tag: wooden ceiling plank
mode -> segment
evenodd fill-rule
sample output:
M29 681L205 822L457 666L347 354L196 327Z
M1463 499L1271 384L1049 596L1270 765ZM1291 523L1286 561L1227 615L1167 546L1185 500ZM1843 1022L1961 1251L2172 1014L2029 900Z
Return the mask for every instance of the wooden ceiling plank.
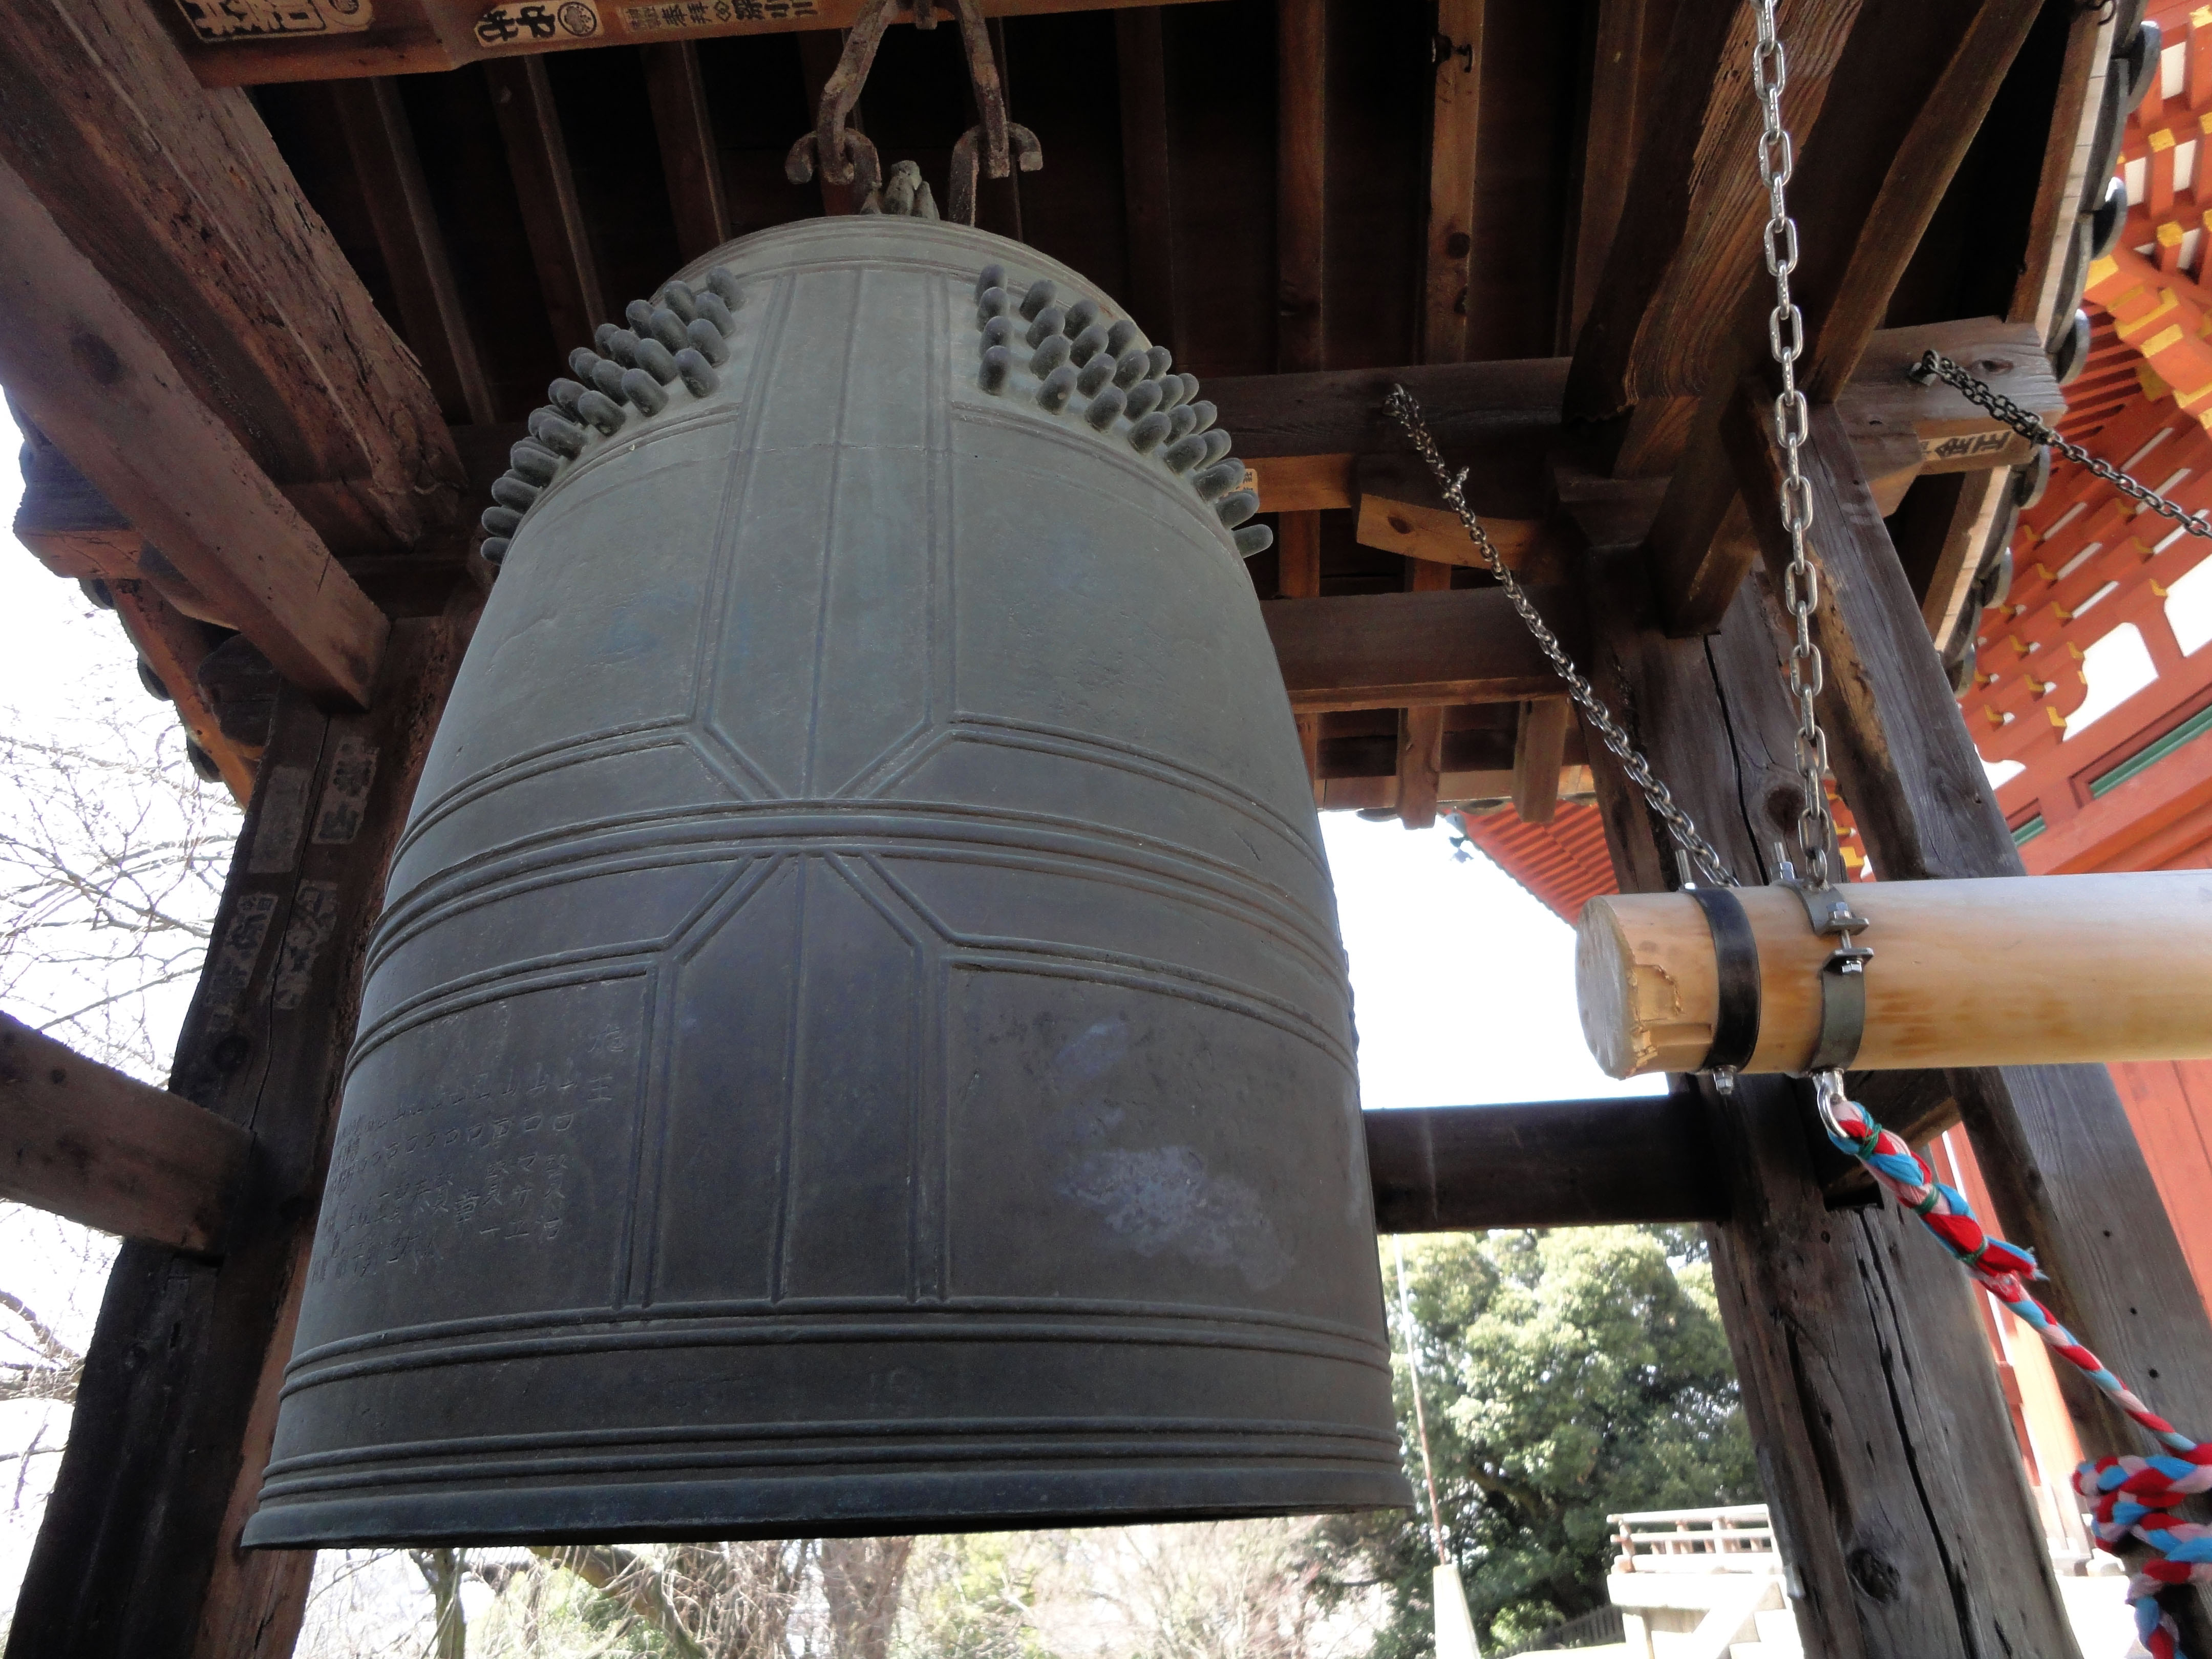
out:
M1436 29L1421 329L1421 361L1429 363L1456 362L1465 357L1483 68L1483 0L1438 0Z
M1826 82L1817 119L1804 125L1790 198L1801 255L1792 293L1805 319L1798 382L1815 401L1833 398L1850 380L1913 253L2040 8L2040 0L1978 0L1972 5L1931 7L1915 0L1863 0ZM1735 470L1723 452L1722 422L1737 392L1734 373L1710 386L1649 543L1656 588L1669 632L1682 637L1714 630L1756 554L1750 538L1729 532L1736 509ZM1755 219L1747 246L1732 248L1724 236L1706 246L1704 257L1734 261L1683 276L1677 288L1701 289L1707 314L1734 326L1705 342L1709 364L1747 368L1763 358L1766 283ZM1686 322L1660 307L1670 353ZM1789 43L1794 87L1801 53L1795 39ZM1668 390L1682 389L1663 368L1654 374Z
M252 1138L246 1130L204 1108L83 1056L22 1022L0 1012L0 1199L22 1203L108 1232L198 1255L216 1254L223 1244L231 1201L246 1164Z
M425 17L410 7L379 0L377 22L366 31L201 43L179 17L173 30L202 85L216 88L447 71L466 64L549 53L741 36L841 30L853 26L866 0L797 0L765 8L753 0L708 0L703 11L681 23L670 24L663 5L644 7L643 27L631 27L626 0L600 0L598 28L580 35L549 25L543 37L519 27L504 40L495 24L488 36L478 30L489 12L483 0L424 0ZM1188 0L981 0L981 11L988 18L1193 3ZM939 23L958 21L946 4L936 7Z
M708 103L696 43L687 40L644 47L642 52L647 89L676 225L679 255L686 263L719 246L734 234L711 112Z
M1557 693L1557 678L1500 588L1486 587L1271 601L1261 607L1295 713L1508 702ZM1530 589L1540 611L1571 644L1581 637L1579 612L1567 591L1547 587Z
M450 423L489 424L497 415L466 309L459 292L398 83L389 78L342 82L331 88L340 124L400 313L400 324Z
M293 682L318 697L360 706L368 696L389 625L222 420L191 392L191 382L11 167L0 167L0 381L100 493Z
M1327 100L1326 10L1324 0L1279 0L1277 186L1278 322L1276 366L1283 371L1319 370L1325 365L1324 244Z
M106 583L119 619L139 656L162 684L187 732L215 764L226 787L242 808L250 799L255 773L254 761L222 732L218 718L198 681L198 671L212 648L204 626L176 609L152 584L143 578L114 578Z
M322 538L343 551L397 551L461 515L460 473L443 417L422 374L296 185L262 121L241 91L207 92L197 82L153 6L72 7L57 0L4 0L6 52L0 55L0 160L159 345L186 395L222 420L254 466L299 497Z
M1115 18L1130 312L1152 338L1173 347L1182 336L1173 245L1173 185L1170 151L1164 46L1161 16L1157 6L1121 9Z
M1630 170L1621 160L1638 154L1638 106L1637 94L1643 56L1646 0L1598 0L1591 46L1590 71L1567 279L1565 339L1571 343L1589 312L1628 199Z
M487 64L486 71L532 253L556 343L562 351L588 343L599 323L610 319L595 255L570 167L567 145L548 72L542 59L530 57Z

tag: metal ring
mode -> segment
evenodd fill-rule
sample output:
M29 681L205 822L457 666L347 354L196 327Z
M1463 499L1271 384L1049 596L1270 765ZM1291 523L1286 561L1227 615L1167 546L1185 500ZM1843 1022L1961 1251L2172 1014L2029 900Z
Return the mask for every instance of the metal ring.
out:
M1686 890L1703 911L1715 946L1717 999L1712 1041L1699 1070L1740 1069L1748 1062L1758 1042L1762 1016L1759 966L1755 938L1743 908L1734 892L1723 887L1694 887Z

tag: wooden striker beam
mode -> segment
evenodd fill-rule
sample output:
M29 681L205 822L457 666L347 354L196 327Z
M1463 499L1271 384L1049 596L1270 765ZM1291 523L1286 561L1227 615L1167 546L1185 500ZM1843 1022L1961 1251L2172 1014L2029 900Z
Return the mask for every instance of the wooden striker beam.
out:
M25 1203L126 1237L194 1254L213 1254L222 1247L229 1208L246 1166L252 1136L235 1122L82 1056L11 1017L0 1012L0 1199Z

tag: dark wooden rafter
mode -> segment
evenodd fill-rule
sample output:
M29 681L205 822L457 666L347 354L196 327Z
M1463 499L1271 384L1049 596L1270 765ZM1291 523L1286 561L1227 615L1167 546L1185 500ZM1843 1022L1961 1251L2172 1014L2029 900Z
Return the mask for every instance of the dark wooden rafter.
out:
M450 423L489 423L497 415L469 317L456 283L398 82L377 77L335 84L330 90L400 314L399 322Z
M697 45L689 40L644 47L642 52L647 89L675 223L679 258L689 262L728 240L734 232L713 122L699 64Z
M360 971L389 859L468 629L466 616L398 623L371 712L331 717L294 691L283 697L171 1081L175 1092L252 1139L252 1167L218 1262L152 1244L126 1245L113 1271L87 1361L76 1408L103 1431L71 1437L13 1618L11 1650L90 1659L279 1659L298 1631L313 1553L237 1548L265 1460L328 1158L341 1074L357 1006Z
M542 59L525 57L488 64L485 71L554 338L566 349L588 342L599 323L609 320L597 259L570 165L566 140L549 74Z
M250 798L254 775L255 760L224 733L212 706L198 683L198 671L213 647L205 625L179 611L148 579L108 578L106 583L125 631L139 657L164 689L186 732L214 764L225 787L241 805Z
M1131 312L1151 337L1172 347L1182 337L1173 240L1174 210L1164 31L1158 9L1147 6L1121 10L1115 16L1116 72L1121 120L1121 143Z
M1466 356L1469 286L1473 256L1477 151L1483 77L1483 0L1438 0L1432 52L1434 70L1430 131L1427 212L1424 250L1420 357L1425 363L1457 362Z
M152 6L127 5L89 14L51 0L6 0L6 53L0 56L0 155L81 261L96 270L172 366L166 388L214 413L247 462L266 476L327 544L340 553L398 550L459 517L460 469L429 387L300 190L243 92L203 90ZM129 512L121 492L49 422L50 431L112 501Z
M1647 0L1597 0L1590 40L1589 66L1572 198L1574 204L1561 297L1563 349L1570 349L1591 307L1628 199L1631 171L1620 160L1636 154L1642 109L1638 98Z
M79 1054L17 1019L0 1012L0 1199L29 1205L112 1233L191 1254L217 1254L224 1243L231 1206L246 1165L251 1135L235 1122Z
M1863 0L1845 40L1820 75L1818 118L1793 125L1802 137L1790 195L1800 256L1792 293L1805 318L1798 382L1815 401L1832 400L1855 374L1902 275L2040 9L2040 0L1989 0L1937 8L1907 0ZM1680 358L1677 332L1689 325L1662 301L1648 309L1645 325L1660 328L1650 352L1630 366L1632 388L1704 394L1698 420L1654 531L1650 551L1670 628L1682 635L1710 631L1755 556L1751 539L1729 523L1737 497L1731 470L1720 454L1722 418L1736 394L1734 374L1764 353L1765 329L1747 317L1771 308L1759 240L1765 216L1756 210L1744 218L1749 232L1711 241L1676 281L1677 291L1695 294L1708 319L1703 356L1692 366ZM1805 37L1818 37L1812 12L1802 13L1790 52L1793 88L1803 72ZM1577 352L1577 384L1601 359ZM1714 137L1741 118L1741 108L1718 123Z

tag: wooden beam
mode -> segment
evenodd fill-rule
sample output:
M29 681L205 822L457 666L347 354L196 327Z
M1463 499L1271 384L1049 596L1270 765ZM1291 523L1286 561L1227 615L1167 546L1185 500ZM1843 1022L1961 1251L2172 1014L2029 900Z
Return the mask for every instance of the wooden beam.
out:
M2025 258L2006 313L2008 320L2027 322L2047 331L2053 319L2047 314L2059 301L2057 290L2064 251L2074 236L2081 182L2075 176L2082 144L2090 136L2083 131L2087 94L2094 76L2105 59L2101 14L2094 9L2073 13L2045 145Z
M589 343L599 323L610 320L594 252L569 164L565 137L545 64L535 57L487 64L487 76L534 263L556 342L563 351Z
M1283 370L1320 370L1325 364L1324 257L1327 88L1326 19L1324 0L1278 0L1277 191L1277 367Z
M1181 337L1173 241L1174 213L1164 51L1161 15L1156 6L1121 9L1115 18L1124 207L1127 227L1129 302L1132 314L1151 337L1174 348Z
M1562 336L1569 350L1589 312L1628 199L1631 170L1621 160L1639 154L1638 135L1643 112L1638 97L1643 66L1646 0L1598 0L1590 45L1590 65L1574 198L1576 203L1563 298L1565 314Z
M125 1245L113 1269L88 1356L76 1407L100 1431L71 1436L15 1611L11 1642L18 1651L94 1659L282 1659L299 1627L313 1553L240 1550L240 1530L253 1506L304 1282L367 946L390 858L467 633L468 617L398 623L374 706L368 714L329 716L292 690L284 693L172 1078L173 1091L253 1137L252 1190L236 1206L225 1256L216 1264L147 1244Z
M40 428L79 465L94 485L293 682L315 696L358 704L368 696L388 627L385 618L333 560L319 538L191 387L191 381L9 167L0 167L0 377Z
M10 197L35 202L170 364L168 388L216 414L249 461L281 489L325 542L342 553L398 551L462 516L462 476L437 402L406 348L382 319L242 92L206 93L193 78L155 7L131 4L87 11L52 0L5 0L0 6L0 160L20 181ZM162 539L64 439L44 422L104 492L158 541ZM45 349L70 337L44 334Z
M1396 806L1401 823L1408 829L1426 829L1434 823L1439 797L1445 708L1438 703L1418 703L1399 710ZM1449 593L1452 586L1451 565L1409 557L1405 574L1407 590L1413 593Z
M407 337L450 424L489 423L497 415L465 307L458 289L398 82L386 77L337 83L330 89Z
M1666 1095L1363 1112L1378 1233L1721 1220L1726 1216L1726 1198L1716 1176L1705 1109L1692 1091Z
M1435 35L1420 356L1427 363L1457 362L1466 356L1468 295L1474 243L1474 217L1483 70L1483 0L1438 0Z
M169 26L205 86L227 87L379 76L440 73L474 63L563 51L848 28L858 17L865 0L749 0L669 22L664 6L641 12L614 0L598 7L596 26L578 35L568 27L549 28L542 38L516 23L506 40L480 0L382 0L368 29L269 36L211 44L197 41L181 14ZM988 19L1182 3L1188 0L981 0L980 9ZM939 0L937 19L957 23L954 13Z
M1832 400L1856 374L1893 291L2039 9L2042 0L1988 0L1936 8L1910 0L1863 0L1831 74L1823 73L1819 118L1792 128L1804 137L1790 193L1801 252L1792 293L1806 319L1797 381L1815 401ZM1769 279L1756 253L1756 225L1701 250L1713 268L1692 273L1705 325L1696 363L1655 370L1656 391L1704 391L1705 402L1655 529L1650 549L1670 629L1685 635L1711 631L1749 566L1751 542L1730 527L1735 494L1719 433L1738 370L1765 353L1765 325L1751 319L1770 304ZM1675 332L1692 325L1662 308L1667 354L1675 354ZM1793 88L1804 56L1801 39L1789 41ZM1798 29L1818 40L1819 18L1801 12Z
M1279 518L1277 548L1279 599L1315 599L1320 597L1320 522L1317 512L1283 512ZM1318 750L1320 720L1316 714L1299 714L1295 716L1303 758L1320 804Z
M2049 1278L2038 1291L2106 1362L2174 1422L2212 1421L2212 1326L2107 1070L2100 1066L1954 1071L1948 1079L2008 1237L2034 1250ZM1802 459L1814 506L1810 550L1820 578L1814 637L1826 656L1826 687L1820 706L1838 785L1884 880L2020 874L2023 867L1868 487L1832 410L1816 407ZM1774 512L1779 468L1761 426L1740 416L1729 432L1770 568L1788 559L1787 540L1764 529ZM2092 1456L2140 1447L2139 1433L2070 1374L2061 1378L2084 1450ZM2191 1620L2206 1620L2203 1598L2188 1596ZM2183 1638L2202 1644L2205 1622Z
M251 798L255 764L224 732L197 678L197 672L212 648L206 627L179 611L151 583L143 579L108 579L107 587L131 642L167 692L184 728L215 765L227 787L241 806Z
M1563 696L1523 702L1517 718L1511 799L1517 815L1527 823L1549 823L1554 815L1559 799L1560 775L1565 761L1567 737L1574 720L1572 704Z
M1716 1286L1777 1531L1795 1573L1794 1598L1808 1654L1820 1659L1960 1659L2001 1651L2069 1654L2072 1642L1988 1346L1975 1322L1972 1287L1914 1218L1891 1206L1829 1209L1815 1149L1823 1142L1803 1086L1786 1079L1745 1077L1727 1097L1698 1085L1709 1115L1712 1168L1727 1198L1729 1219L1711 1231ZM1632 554L1593 562L1583 580L1598 645L1589 654L1601 695L1625 716L1660 776L1746 881L1764 878L1763 849L1793 830L1792 727L1776 640L1747 585L1711 639L1676 642L1662 637L1641 566ZM1675 865L1641 799L1602 750L1590 757L1617 871L1627 891L1672 886Z
M1513 702L1557 692L1557 678L1500 589L1490 587L1272 601L1261 608L1295 713ZM1540 610L1565 639L1580 638L1579 619L1570 592L1550 588L1531 590Z
M0 1199L23 1203L112 1233L199 1255L222 1249L230 1206L246 1163L252 1136L238 1125L174 1095L83 1057L14 1018L0 1012Z
M647 85L677 232L679 258L687 263L714 249L734 234L710 108L708 104L696 43L687 40L642 48Z

